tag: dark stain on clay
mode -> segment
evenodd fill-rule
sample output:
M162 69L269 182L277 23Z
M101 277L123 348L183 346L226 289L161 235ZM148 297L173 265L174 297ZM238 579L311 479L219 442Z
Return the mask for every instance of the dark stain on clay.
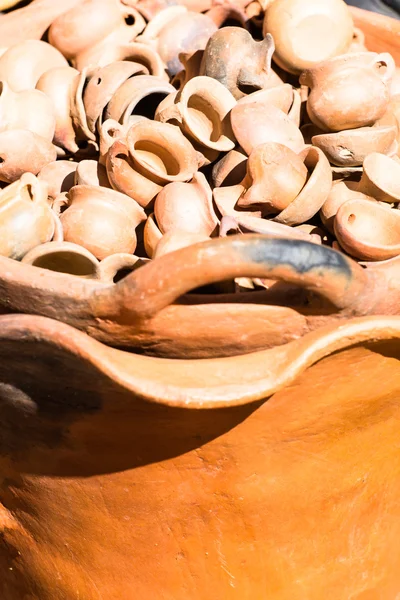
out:
M272 267L287 265L300 274L304 274L317 269L327 269L336 271L348 278L352 277L351 269L347 261L344 256L337 252L328 248L305 241L297 240L268 239L264 240L258 240L249 244L244 241L234 242L241 254L255 263L269 265Z

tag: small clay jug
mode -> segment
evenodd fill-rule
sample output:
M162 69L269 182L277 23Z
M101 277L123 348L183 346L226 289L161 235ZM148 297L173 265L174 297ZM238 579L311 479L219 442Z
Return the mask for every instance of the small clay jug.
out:
M371 261L383 261L400 255L400 211L378 203L359 199L345 201L339 208L334 221L334 231L340 245L348 254L362 260Z
M358 190L359 185L359 181L350 179L339 179L334 181L328 196L320 210L320 214L321 220L324 226L330 233L334 234L334 220L337 212L341 205L348 200L355 199L369 200L374 201L374 199Z
M391 204L400 202L400 166L399 162L383 154L375 152L368 155L364 160L362 177L358 186L358 190L363 193L374 198L379 201Z
M55 230L55 222L50 208L47 201L47 187L45 183L41 182L33 175L26 172L20 179L0 191L0 210L1 214L0 225L0 255L19 260L30 250L40 244L51 240Z
M52 102L56 120L54 138L54 144L70 153L74 154L78 152L79 148L71 114L71 97L72 93L76 88L76 82L79 72L72 67L66 66L51 69L45 72L39 79L36 85L37 89L42 91L49 97Z
M156 119L162 122L174 121L179 123L183 132L201 146L211 150L219 151L229 151L235 147L234 136L230 121L230 111L236 104L236 100L226 87L213 78L204 76L199 76L191 79L184 86L174 97L174 103L163 110L161 106L157 112Z
M231 110L231 121L234 134L239 144L248 155L249 155L256 146L268 142L274 142L279 143L288 147L296 153L300 152L304 147L304 139L302 133L293 121L281 110L272 105L268 105L256 102L240 102Z
M0 181L8 183L14 182L27 172L37 175L47 164L56 160L57 156L56 147L48 140L31 131L19 129L0 132Z
M58 160L53 162L52 162L43 167L37 176L39 181L45 182L47 185L47 190L48 200L52 203L55 198L60 194L64 192L68 192L70 188L74 186L74 176L78 163L70 160Z
M136 246L136 227L147 218L142 208L131 198L113 190L95 186L85 185L80 185L72 187L68 193L69 207L59 216L64 230L64 240L81 245L101 260L112 254L120 252L134 253Z
M367 53L348 54L331 59L303 72L300 78L300 83L309 86L311 90L307 100L307 113L312 122L324 131L339 131L372 125L384 115L388 107L390 96L390 86L396 65L391 55L387 53Z
M288 147L272 142L258 145L251 153L247 163L247 174L251 181L250 186L238 202L238 206L245 208L255 207L260 209L263 215L276 214L287 208L300 193L306 182L308 175L308 171L303 159Z
M197 172L194 176L192 181L188 183L176 182L167 184L158 194L154 204L154 213L159 228L162 234L177 230L192 234L198 234L208 237L213 233L219 223L213 207L212 200L212 191L205 177L201 172Z
M174 229L171 231L163 235L156 247L153 258L158 258L164 255L188 246L206 241L209 241L210 238L204 234L196 233Z
M265 36L268 32L273 36L276 48L273 59L282 68L291 73L299 74L304 70L332 57L345 53L351 45L353 38L353 21L349 10L343 0L291 0L277 0L267 3L264 19L263 32Z
M4 53L0 57L0 80L7 83L11 89L15 92L34 89L40 77L47 71L53 68L67 67L68 63L62 54L58 50L48 43L38 40L28 40L12 46Z
M213 34L209 40L205 49L200 70L200 74L216 79L228 89L236 99L240 98L252 92L275 85L280 81L271 68L271 60L274 50L274 42L272 36L268 35L260 42L255 41L247 30L236 27L225 27Z
M149 75L136 75L136 76L126 80L117 90L113 95L106 108L104 116L104 120L111 119L115 120L124 125L128 125L131 115L141 115L152 119L158 106L163 99L170 94L175 92L175 88L163 79L161 78Z
M129 129L125 143L121 140L117 140L111 147L107 156L107 171L109 180L113 188L132 196L141 206L146 207L168 182L185 182L191 180L197 169L197 154L193 147L176 126L154 121L143 120L136 123Z
M197 50L203 50L212 34L217 30L217 25L206 15L188 11L184 6L171 6L159 12L149 24L143 34L137 38L137 42L150 44L157 50L167 69L168 74L172 76L176 75L183 67L179 59L179 52L193 52Z
M311 137L312 144L322 150L328 158L331 163L340 167L349 167L362 165L365 158L372 152L378 152L384 154L392 154L396 153L398 147L396 139L397 135L397 128L393 125L388 126L383 126L363 127L332 133L319 133Z
M87 279L100 279L100 263L94 255L82 246L69 242L54 242L52 241L35 247L31 250L23 257L21 262L45 269L61 273L66 273Z

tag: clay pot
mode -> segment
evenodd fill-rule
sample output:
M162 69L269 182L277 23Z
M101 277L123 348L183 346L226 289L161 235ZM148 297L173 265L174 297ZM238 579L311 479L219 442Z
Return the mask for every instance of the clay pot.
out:
M281 67L287 71L296 74L321 62L346 52L352 43L353 35L353 21L348 8L342 0L314 0L307 2L300 0L275 0L266 7L263 29L264 35L269 33L273 36L275 43L274 61Z
M79 73L76 69L67 66L48 70L40 77L36 85L37 89L42 91L51 99L56 120L54 139L55 145L73 154L79 151L76 139L76 135L71 115L71 97L72 93L76 88L76 83Z
M18 129L0 132L0 181L9 183L17 180L26 172L32 173L36 175L48 164L56 160L57 154L55 146L48 140L30 131Z
M251 104L255 103L266 108L272 105L282 111L287 115L290 111L294 101L294 90L290 84L282 84L277 86L257 91L245 96L238 100L237 105Z
M105 283L116 283L128 275L128 274L147 263L147 259L140 258L132 254L122 253L118 253L109 256L100 262L99 269L101 281Z
M126 144L120 140L115 141L107 154L107 171L109 180L113 188L131 196L142 206L146 207L155 197L167 183L190 181L197 170L197 158L195 150L190 143L182 134L179 129L169 124L146 120L137 122L129 129L126 140Z
M54 134L56 121L51 100L41 91L32 89L19 92L13 92L6 82L0 82L0 108L1 114L0 131L18 129L22 129L30 131L52 142Z
M151 45L157 50L167 69L168 74L172 76L176 75L183 67L179 59L179 52L193 52L197 50L203 50L212 34L217 31L217 27L211 18L205 15L188 11L184 6L171 6L159 12L149 24L143 34L138 37L137 41Z
M131 115L137 114L152 118L159 103L169 94L175 92L173 86L160 78L148 75L138 75L124 82L118 89L108 104L105 113L104 119L114 119L124 125L128 125Z
M200 76L193 78L176 94L173 105L163 110L159 109L156 116L157 120L164 122L171 120L178 121L181 125L182 131L202 146L211 150L220 151L229 151L235 147L234 138L230 122L230 111L237 104L231 93L219 82L209 77Z
M164 255L194 244L209 241L210 238L204 234L185 231L175 229L163 235L156 248L154 253L153 258L158 258Z
M100 186L110 188L110 185L108 180L106 168L95 160L86 159L79 162L74 173L74 184L79 185Z
M0 226L0 255L15 259L19 259L37 245L51 240L55 229L54 221L51 210L47 202L47 187L32 174L26 173L17 181L0 191L0 207L2 216Z
M205 49L200 70L200 74L216 79L228 89L236 99L240 98L252 92L277 84L275 75L271 69L271 58L274 51L274 42L271 36L267 35L262 42L256 42L248 31L235 27L226 27L213 34L209 40Z
M321 220L324 226L330 233L334 234L334 220L337 212L341 205L345 202L352 199L373 200L373 198L359 191L359 181L357 181L348 179L340 180L333 181L333 184L331 190L326 200L320 210L320 214Z
M243 180L246 175L247 157L243 150L239 146L226 154L217 162L216 162L212 170L212 180L214 188L215 187L237 185Z
M48 164L41 169L38 175L38 180L47 183L47 191L48 199L52 202L60 193L67 192L74 184L74 176L78 163L73 161L65 160L58 160Z
M231 26L234 22L236 28L243 28L248 29L248 18L246 12L239 6L225 4L227 5L220 5L212 6L205 14L215 23L218 28L225 27L225 23L229 23Z
M262 215L275 214L287 208L300 193L308 177L308 171L301 157L287 147L280 144L270 142L256 147L250 155L247 165L247 174L251 181L250 186L238 202L239 206L244 208L255 207L261 209Z
M87 145L88 141L92 141L97 151L97 143L95 134L89 129L83 98L83 93L88 81L87 69L85 69L78 75L77 75L71 86L70 107L70 114L78 142L78 147L80 146L79 141L83 142Z
M312 122L322 130L331 131L339 131L372 125L384 115L387 109L390 98L390 84L396 66L391 55L387 53L378 53L367 53L349 54L331 59L303 72L299 82L312 88L307 101L307 113Z
M181 89L190 79L199 75L200 71L201 64L204 52L203 50L196 50L195 52L179 53L179 58L184 68L180 71L172 78L171 83L177 90Z
M99 163L105 166L108 152L113 143L118 139L124 140L126 135L127 127L122 126L121 124L112 119L108 119L100 126L99 141Z
M136 248L136 234L135 230L139 223L146 219L146 215L139 205L131 198L112 190L101 187L86 185L74 186L68 193L69 206L60 217L64 230L65 241L73 242L82 246L94 254L100 261L109 255L121 252L133 253Z
M45 269L61 273L65 273L87 279L100 279L100 264L96 257L82 246L69 242L48 242L34 248L30 251L22 258L22 262L28 264Z
M84 91L83 98L88 127L95 134L97 125L101 127L104 110L111 99L120 86L127 80L136 75L143 75L148 74L148 70L138 63L126 61L118 61L97 69L92 74Z
M165 66L162 60L154 48L146 44L136 42L122 43L121 40L116 39L114 43L110 44L103 48L99 49L94 62L93 59L90 65L92 70L106 66L114 62L133 62L141 65L145 69L144 73L159 77L164 80L169 81L169 78L165 70Z
M332 164L344 167L362 165L365 158L372 152L379 152L383 154L391 154L397 151L396 137L397 135L397 130L395 126L388 126L374 127L376 126L342 131L337 133L324 133L316 135L312 135L311 140L313 145L321 149Z
M396 203L400 202L400 164L396 161L382 154L376 153L371 153L365 159L363 165L363 173L358 188L359 191L382 202L392 203Z
M144 228L143 240L146 253L149 258L153 258L155 253L156 248L163 236L156 223L154 213L151 213L147 219Z
M11 46L5 53L0 56L0 80L7 83L11 89L15 92L34 89L40 77L47 71L53 68L67 67L68 63L61 53L51 45L43 41L37 40L28 40Z
M231 121L234 134L239 144L244 150L249 155L256 146L268 142L275 142L286 146L297 153L303 150L304 146L304 139L299 129L287 115L273 105L269 106L259 103L254 103L247 102L243 103L239 103L231 110Z
M160 230L163 234L176 230L182 231L191 234L197 234L207 237L211 235L218 224L218 220L215 214L212 203L212 192L205 177L201 172L197 172L190 183L173 182L167 185L159 192L155 201L154 208L154 212L157 223Z
M334 221L335 234L341 247L349 254L363 260L382 261L392 258L400 254L400 212L375 202L358 199L345 201L339 208Z

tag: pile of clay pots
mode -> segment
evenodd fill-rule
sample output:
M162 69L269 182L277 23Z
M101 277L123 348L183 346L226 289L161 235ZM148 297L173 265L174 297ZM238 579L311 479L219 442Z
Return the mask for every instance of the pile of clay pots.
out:
M0 36L3 46L0 58L0 254L39 267L112 282L148 261L176 249L216 237L254 232L273 237L300 239L330 246L365 263L390 259L400 254L400 166L398 151L400 112L399 76L392 56L367 51L361 31L355 30L349 9L342 0L243 0L215 5L209 0L185 0L175 6L164 0L76 0L56 8L46 0L35 0L28 7L0 16ZM269 285L261 280L239 280L236 291ZM8 43L13 27L15 44Z

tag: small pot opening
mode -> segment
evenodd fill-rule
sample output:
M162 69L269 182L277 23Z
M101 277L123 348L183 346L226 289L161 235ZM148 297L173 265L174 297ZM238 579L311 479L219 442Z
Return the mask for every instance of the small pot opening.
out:
M41 256L34 260L33 265L38 267L57 272L65 273L81 277L94 277L96 274L96 265L87 257L71 252L54 252L51 254Z
M155 92L146 96L139 101L134 108L132 112L133 115L138 115L146 117L154 121L155 112L162 100L164 100L168 94L164 92Z
M140 140L135 145L135 150L140 160L154 170L170 176L177 176L180 172L180 166L178 160L174 157L172 153L174 149L165 148L154 142L146 140Z
M354 223L356 219L356 215L354 214L350 214L348 218L348 222L349 224L353 224Z
M126 15L124 19L126 24L126 25L131 26L135 24L136 20L134 16L130 14L131 15Z
M187 106L191 122L191 127L197 130L204 131L207 138L212 142L217 142L220 138L222 134L222 128L221 119L215 107L209 102L201 96L197 94L193 94L189 99Z

